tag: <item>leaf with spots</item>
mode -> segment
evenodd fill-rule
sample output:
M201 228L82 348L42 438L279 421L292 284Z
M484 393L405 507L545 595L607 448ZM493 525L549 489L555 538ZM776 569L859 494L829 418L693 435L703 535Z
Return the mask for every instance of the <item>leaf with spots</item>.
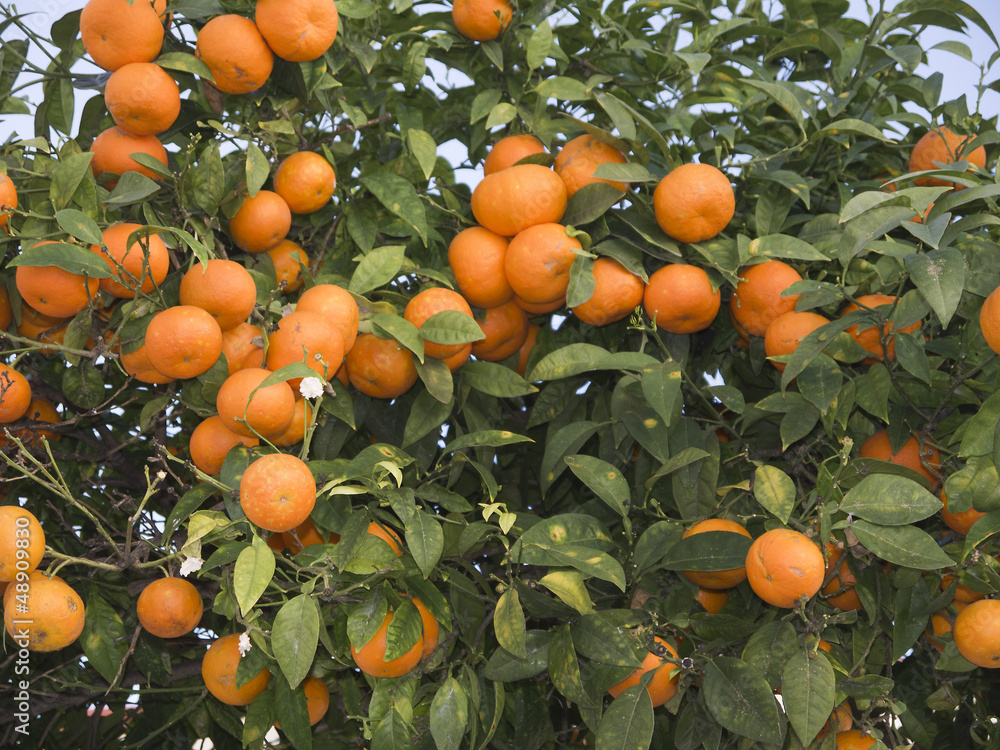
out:
M782 744L784 732L784 720L780 712L772 690L763 674L742 660L731 657L720 656L706 662L706 672L703 685L705 702L713 716L725 729L758 742L777 745Z
M564 460L574 474L603 501L617 513L622 516L628 515L626 507L630 494L628 484L622 473L612 465L600 459L580 454L566 456Z

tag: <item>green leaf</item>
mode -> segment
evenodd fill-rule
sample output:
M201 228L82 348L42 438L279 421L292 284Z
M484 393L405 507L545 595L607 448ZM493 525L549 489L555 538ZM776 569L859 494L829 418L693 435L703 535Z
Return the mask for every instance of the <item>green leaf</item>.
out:
M511 369L496 363L480 361L470 361L461 368L460 374L462 381L480 393L501 398L514 398L536 393L538 389Z
M451 414L455 404L453 397L443 404L428 389L419 393L412 404L404 430L401 446L406 447L416 442L440 426Z
M129 171L122 176L108 198L102 203L114 207L120 207L140 203L144 201L159 190L160 186L153 180L138 172Z
M941 502L932 494L917 482L900 476L885 474L871 474L863 479L847 493L840 506L841 511L852 514L867 521L885 526L900 526L915 523L936 514L941 509Z
M944 552L927 532L913 526L888 526L875 524L864 520L856 520L851 524L851 528L862 545L879 557L894 564L919 570L935 570L953 565L954 561Z
M638 669L641 665L641 660L636 656L633 640L627 628L622 626L622 620L615 616L619 612L604 610L577 618L571 624L573 638L577 650L583 657L604 664L632 669ZM630 610L625 613L629 618L634 612Z
M404 259L405 246L393 245L377 248L361 257L348 285L349 291L359 295L364 294L384 285L396 278L399 274Z
M785 666L782 679L782 695L786 714L793 729L803 744L809 744L829 720L835 705L835 677L833 667L824 654L799 648Z
M444 536L439 522L429 514L422 512L418 512L405 524L405 536L407 548L426 579L434 570L442 554L444 546Z
M432 136L424 130L414 129L409 129L406 134L408 147L419 165L425 179L430 179L437 162L437 146Z
M854 134L884 142L892 141L880 130L869 123L853 118L843 118L827 125L812 135L810 140L815 140L830 135Z
M595 701L587 692L584 686L580 672L579 663L572 637L570 626L567 622L556 629L549 647L548 672L553 684L560 693L572 702L577 704L583 708L591 708L596 707Z
M760 504L783 523L787 523L796 503L797 495L794 483L788 475L778 467L767 465L761 465L755 471L753 488L755 497Z
M485 679L501 682L511 682L533 678L546 669L548 661L549 645L552 639L552 633L548 631L534 630L528 630L525 636L525 645L526 657L522 659L515 656L503 648L494 650L487 663L484 672Z
M423 630L422 620L419 612L411 599L405 599L395 611L392 619L386 631L386 649L383 659L384 663L401 657L413 649L416 644L421 641Z
M371 740L370 750L409 750L412 746L412 732L407 723L394 706L373 728Z
M993 434L994 427L1000 420L1000 391L989 396L976 413L969 421L963 437L958 456L965 458L991 454L993 450L994 439Z
M594 259L579 254L574 260L570 268L568 289L567 287L566 305L571 309L587 302L593 295L596 285L596 281L593 273Z
M788 82L772 82L747 79L742 79L741 83L752 87L762 92L772 99L791 116L798 126L803 136L805 136L805 121L803 116L802 107L794 91L797 87L793 84Z
M906 267L921 295L935 312L941 323L942 327L947 328L960 303L965 284L966 267L963 254L958 248L939 248L925 254L913 254L906 257L905 261Z
M477 322L469 315L457 310L445 310L432 315L423 322L419 329L420 337L433 343L448 345L464 344L484 339L485 334Z
M635 685L619 694L604 713L597 728L596 750L644 750L650 747L654 728L654 711L648 691L642 685Z
M430 357L426 357L423 361L415 357L414 361L420 380L425 385L426 391L432 398L442 404L449 404L453 402L455 382L451 372L446 363L442 360Z
M682 536L684 529L677 521L658 521L647 528L640 537L634 548L632 562L637 573L641 573L659 562L665 554Z
M301 686L293 690L282 680L276 680L274 688L273 710L274 716L281 724L281 730L297 750L312 750L312 736L305 693ZM265 732L271 728L270 721L265 728Z
M106 396L106 387L100 372L97 368L85 367L69 368L64 371L61 382L61 389L64 395L74 404L85 409L93 409L103 402Z
M103 240L101 231L96 222L88 215L75 209L64 209L56 212L55 217L61 229L77 239L90 244L101 245Z
M526 640L525 618L516 589L511 586L506 589L498 601L494 616L494 626L498 642L504 649L520 659L527 659L528 655Z
M274 655L289 685L293 689L299 685L309 672L315 656L321 626L319 609L316 600L306 594L301 594L286 602L279 610L274 620L271 638Z
M559 101L581 101L590 98L590 91L584 83L576 79L563 76L551 76L543 80L535 89L537 94L544 99L553 98Z
M783 742L784 724L771 688L762 674L745 662L732 657L719 656L707 661L703 688L706 705L713 716L725 729L758 742L779 745Z
M669 428L675 417L675 411L678 405L682 380L682 369L678 363L668 361L658 366L645 368L642 373L641 385L643 394L646 398L648 403L663 420L665 425Z
M241 613L246 616L262 595L272 580L276 564L274 553L259 536L253 535L252 546L242 552L236 562L233 574L233 582L234 592L241 609Z
M388 612L388 603L382 593L381 589L375 589L365 600L351 610L347 619L346 629L350 644L358 651L372 639L383 623ZM349 540L354 536L345 535L341 538ZM356 514L356 518L364 518L363 514ZM367 520L363 527L367 529ZM363 532L360 536L365 536Z
M79 186L91 173L91 161L93 154L89 152L84 152L70 155L58 163L51 174L51 181L49 185L49 197L56 209L62 209L70 203Z
M629 500L630 494L628 484L622 473L609 463L597 458L580 454L563 457L566 463L578 478L610 507L621 516L627 516L626 504Z
M158 56L154 62L166 70L174 70L193 75L215 83L211 70L202 60L194 55L183 52L168 52ZM193 18L187 13L182 13L187 18Z
M916 333L910 332L900 332L894 336L896 358L900 365L909 373L926 384L931 385L932 376L930 362L923 345L923 337Z
M379 173L360 177L361 184L373 194L384 207L407 223L415 232L426 245L428 231L426 213L413 185L401 176L385 173ZM357 291L352 286L350 291Z
M711 55L708 53L693 53L675 52L674 55L685 63L693 75L698 76L711 61Z
M810 244L796 237L780 234L773 234L754 239L749 243L748 254L752 257L763 257L775 259L787 259L813 261L827 261L831 259L817 250Z
M535 441L530 438L505 430L484 430L460 436L446 445L443 452L448 453L475 447L497 447Z
M467 694L461 684L454 678L449 675L436 691L430 707L430 731L438 750L459 750L469 718L469 707Z
M610 208L620 202L623 196L623 192L611 185L601 182L596 182L584 186L575 192L568 202L567 207L561 222L566 225L579 226L586 225L605 215Z
M255 197L270 175L270 165L265 155L257 144L252 141L247 145L247 154L245 162L246 182L250 197Z
M837 40L830 34L822 29L814 28L807 28L787 36L771 49L762 57L765 61L780 57L787 57L793 60L801 54L818 50L828 57L835 66L840 62L842 51Z
M786 664L797 649L797 636L794 628L788 621L776 620L764 624L749 637L743 650L742 659L763 675L771 686L778 687Z
M541 67L550 53L553 41L553 32L547 18L538 25L532 33L526 46L526 58L529 69L537 69Z
M660 364L657 360L647 355L635 352L610 353L607 349L592 344L578 343L563 347L549 354L536 364L528 378L531 382L561 379L593 370L608 369L622 369L641 370L647 366Z
M85 621L83 630L80 636L80 642L88 661L108 683L114 685L116 676L129 650L129 640L122 620L118 612L99 592L97 586L91 586L85 610Z
M66 243L56 242L27 248L7 263L7 267L40 267L55 266L71 273L78 274L100 279L111 277L110 269L102 257L86 248Z
M739 533L727 531L707 531L681 539L669 549L660 564L660 568L683 571L724 571L744 567L746 557L753 540Z
M571 570L556 570L550 572L537 581L538 583L548 589L563 602L583 615L594 613L594 607L582 576L579 572Z

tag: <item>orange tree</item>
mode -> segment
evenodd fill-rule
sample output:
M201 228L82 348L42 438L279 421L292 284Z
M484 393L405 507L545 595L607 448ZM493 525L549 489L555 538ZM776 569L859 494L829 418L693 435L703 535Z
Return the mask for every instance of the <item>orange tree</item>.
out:
M455 9L407 0L92 0L41 36L4 5L0 112L34 115L34 132L19 132L1 145L2 295L0 583L6 590L0 739L33 747L273 747L602 748L996 746L1000 500L998 437L1000 314L997 213L996 124L942 90L942 75L917 76L924 27L992 29L964 1L906 0L866 21L845 18L846 0L522 3L462 1Z

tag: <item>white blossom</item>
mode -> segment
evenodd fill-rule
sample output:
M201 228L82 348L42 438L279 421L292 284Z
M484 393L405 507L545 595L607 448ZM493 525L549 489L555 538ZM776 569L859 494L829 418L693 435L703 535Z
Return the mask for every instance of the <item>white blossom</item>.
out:
M238 649L242 658L248 653L251 648L251 642L249 633L245 632L240 635L238 642Z
M315 398L321 396L324 390L322 381L318 378L314 377L306 377L301 380L299 388L300 394L305 398Z
M179 573L182 577L186 577L191 573L200 570L203 565L203 560L198 557L186 557L181 565Z

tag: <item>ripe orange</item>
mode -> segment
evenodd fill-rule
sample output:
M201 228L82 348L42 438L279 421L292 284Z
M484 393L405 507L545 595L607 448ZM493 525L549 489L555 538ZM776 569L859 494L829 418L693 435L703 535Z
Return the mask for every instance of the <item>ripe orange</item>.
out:
M285 430L277 436L271 438L271 442L277 447L290 447L303 441L306 430L312 418L312 406L305 398L301 398L296 401L291 422Z
M5 364L0 363L0 424L16 421L26 414L31 401L32 395L30 384L23 375Z
M909 163L909 172L940 169L939 164L950 165L963 160L981 168L985 166L986 153L984 147L980 146L969 151L967 147L975 136L962 136L943 126L932 129L919 139L911 152ZM948 180L931 177L914 178L914 185L928 187L933 186L956 187L960 190L963 186Z
M275 269L277 286L284 292L295 292L303 286L303 265L308 268L311 261L305 250L295 242L285 239L266 252L270 258Z
M222 332L218 324L211 314L201 308L190 305L178 305L159 312L150 321L146 329L145 342L149 359L154 368L164 375L179 379L193 378L206 372L214 365L222 353Z
M853 729L845 731L839 732L835 735L835 746L836 750L868 750L876 741L875 737L868 735L862 735L861 731L856 729Z
M483 308L497 307L513 298L514 292L506 278L505 261L508 245L507 239L483 227L475 226L466 229L455 236L448 248L448 260L460 291L470 305Z
M28 651L49 652L64 648L76 641L83 629L85 618L84 602L74 589L61 578L48 578L41 576L29 581L29 590L18 602L18 606L5 607L4 618L7 631L13 638L25 634L28 639ZM14 624L14 619L28 624Z
M369 332L359 336L345 359L348 377L355 388L369 396L388 399L395 398L407 392L417 382L418 374L411 352L393 338L381 338Z
M260 88L265 84L273 69L273 54L254 22L240 15L226 14L211 18L198 33L195 55L208 66L212 73L216 88L225 93L234 94L247 94Z
M975 591L966 585L959 582L956 587L953 599L953 603L970 603L985 598L985 594ZM944 574L938 588L942 591L946 591L955 580L956 576L952 573Z
M145 342L137 348L129 352L122 350L120 354L120 362L125 372L131 375L141 382L152 384L163 384L173 382L176 378L165 375L157 370L150 361Z
M273 371L294 362L303 362L323 380L328 380L333 377L343 361L343 342L340 335L326 317L317 312L297 310L284 316L278 324L278 329L269 336L266 358L267 368ZM287 381L294 392L301 384L301 377Z
M253 278L245 268L234 260L210 259L207 264L197 263L187 271L181 281L179 293L181 304L196 306L208 312L217 322L224 332L244 322L254 310L257 290Z
M332 284L318 284L302 292L296 305L296 311L311 311L320 313L326 317L343 336L345 354L351 350L357 337L360 317L358 305L354 298L345 288Z
M781 315L772 322L765 331L764 342L767 357L771 357L792 354L807 335L829 322L827 318L816 313L806 311L802 312L791 311ZM779 372L783 372L786 366L785 362L777 362L772 360L771 364L775 366Z
M980 325L985 341L994 352L1000 354L1000 286L988 295L981 308L979 318Z
M536 344L537 336L542 327L533 323L529 323L528 335L525 341L522 345L519 351L519 359L516 367L516 371L521 377L525 377L527 364L531 351Z
M845 559L841 564L837 575L833 577L827 585L823 587L822 593L827 596L827 603L839 610L844 611L858 610L862 608L862 603L854 588L857 579L851 571ZM842 593L836 593L842 589Z
M650 319L655 321L657 327L676 334L691 333L703 330L713 323L721 304L721 291L713 288L707 273L697 266L676 263L662 267L651 275L643 296L643 306Z
M91 251L105 259L113 275L100 280L100 289L120 298L134 298L138 290L146 295L163 283L169 270L169 254L165 245L157 234L147 233L139 223L119 223L108 227L102 233L103 245L91 245ZM138 231L138 236L131 244L127 244L129 236Z
M487 41L497 38L510 23L512 18L513 12L508 0L455 0L452 7L452 18L459 33L471 40L481 42Z
M155 4L146 0L88 0L81 13L79 21L82 42L85 49L97 65L109 71L115 71L129 63L150 62L159 55L163 43L164 29L160 16L165 10L166 0L158 0Z
M608 689L610 696L616 697L630 687L640 684L640 679L646 672L657 670L652 680L646 687L654 707L662 706L674 696L679 676L677 667L663 657L650 652L644 659L642 665L624 680ZM663 639L656 637L655 641L666 650L670 657L677 658L677 653L673 646Z
M255 22L270 49L280 58L293 62L308 62L321 57L334 42L338 27L338 13L334 0L258 0L255 11Z
M912 469L925 477L934 491L939 485L941 480L936 472L940 465L940 457L938 449L928 443L922 448L916 435L911 436L896 453L893 453L887 430L881 429L867 438L861 446L859 455L863 458L872 458L889 462Z
M387 647L386 634L389 626L394 616L394 612L388 612L382 624L373 637L358 650L351 644L351 654L358 667L367 674L377 677L399 677L407 674L415 668L423 656L423 635L413 647L403 655L390 661L383 661Z
M61 421L61 417L53 404L44 397L37 396L32 398L24 417L36 422L57 423ZM40 448L42 444L41 440L43 437L50 442L58 442L61 438L61 434L50 430L34 428L25 429L12 431L13 435L19 438L29 447ZM0 446L6 443L6 438L0 436Z
M700 242L715 237L729 224L735 213L735 196L728 176L713 165L690 163L679 166L661 179L654 191L653 204L656 220L663 231L675 240L688 243Z
M484 177L473 190L471 201L472 212L479 224L499 235L510 237L533 225L560 221L565 211L567 199L565 184L552 169L536 164L522 164L507 168Z
M17 192L13 182L6 174L0 173L0 227L7 227L8 218L12 210L17 208L18 204Z
M287 204L281 196L274 192L266 190L259 190L256 196L248 197L229 222L229 234L238 247L249 253L261 253L275 247L285 238L291 226L291 212Z
M747 575L744 567L734 569L718 571L682 571L684 576L701 587L707 589L718 590L727 589L737 585L746 579ZM727 519L717 518L710 518L697 523L685 531L681 538L685 538L709 531L724 531L740 534L748 538L752 536L741 524Z
M21 305L21 321L16 328L18 335L41 342L61 344L63 343L69 320L62 318L56 318L45 315L33 309L22 300ZM43 348L38 350L41 354L52 354L56 350Z
M472 354L472 344L468 343L459 352L442 360L448 367L451 372L455 372L460 368L468 361Z
M251 522L263 529L274 532L284 532L295 528L307 520L315 505L316 497L316 481L307 464L297 457L289 454L278 453L263 456L250 464L241 479L239 491L241 507Z
M577 238L568 236L563 225L555 223L543 223L530 226L519 232L509 243L504 263L505 272L509 283L517 296L530 303L550 303L565 296L568 288L570 269L577 255L575 251L582 251L582 245ZM516 168L511 168L495 175L500 176Z
M263 334L261 328L245 321L230 329L223 330L223 353L227 360L228 374L231 375L241 368L252 351L259 351L261 355L260 361L253 365L259 367L263 362L263 348L253 343L256 338L262 339Z
M400 557L403 554L402 543L398 535L390 528L376 521L372 521L369 525L367 533L375 536L386 542L395 554Z
M158 175L138 162L130 156L135 153L143 153L157 160L166 168L167 164L167 152L158 138L154 135L138 136L129 134L116 125L105 130L94 139L89 149L92 154L91 168L96 178L105 173L120 176L131 171L137 172L151 179L156 179ZM108 189L113 189L118 180L114 178L107 182Z
M942 503L941 514L942 518L947 526L955 532L963 536L967 535L973 524L986 514L971 507L967 510L959 513L953 513L949 510L947 497L944 489L942 489L940 499Z
M924 633L932 647L940 653L944 650L945 646L943 642L939 640L939 637L953 631L953 625L951 620L947 615L946 611L938 612L932 614L929 628L925 629Z
M189 444L189 451L192 461L199 470L214 477L220 473L226 456L230 450L238 445L255 446L260 442L256 437L247 437L236 433L227 428L220 416L216 414L206 418L192 431Z
M895 361L893 326L891 322L886 322L881 331L876 322L875 313L871 313L871 322L856 324L845 330L861 346L873 355L863 361L866 365L883 360L883 350L882 341L883 337L887 338L886 346L888 361ZM859 296L855 302L849 303L840 314L841 317L864 307L873 309L886 305L891 306L897 299L891 295L877 294ZM902 332L909 333L920 329L922 323L918 322L901 329ZM889 309L884 309L880 311L884 316L889 314ZM864 325L864 330L859 330Z
M287 382L277 383L260 389L261 383L271 375L271 371L263 368L240 369L228 377L223 383L218 393L216 402L217 410L225 425L236 434L251 437L256 433L266 438L278 435L286 429L291 421L295 402L294 394Z
M780 315L794 310L799 295L782 296L783 292L792 284L803 279L794 268L780 260L771 260L744 269L739 273L740 281L730 299L730 312L737 330L746 337L753 336L763 337L769 325Z
M294 555L306 547L315 544L335 544L339 542L341 536L335 532L331 532L326 538L322 537L311 519L306 519L303 523L291 530L283 532L283 539L285 544Z
M139 595L136 605L138 618L141 626L148 632L161 638L176 638L191 632L200 622L203 612L203 603L201 595L192 583L182 578L166 577L154 581L145 587Z
M236 687L236 673L241 657L239 649L239 635L235 633L218 638L210 645L203 658L201 670L203 680L210 693L223 703L236 706L248 705L267 688L271 675L270 671L265 668L241 687Z
M553 168L566 185L568 197L572 197L581 187L598 182L606 183L623 192L627 190L630 185L626 182L610 180L593 176L598 166L605 163L623 164L627 162L626 156L619 150L590 134L584 134L573 139L566 143L555 157Z
M539 139L530 134L509 135L501 139L493 145L483 163L483 172L485 176L514 165L523 158L531 155L545 153L545 147Z
M753 591L763 600L777 607L792 608L803 598L808 599L815 595L823 584L825 567L823 554L819 547L802 533L790 529L778 528L766 532L755 540L748 553L746 561L747 578Z
M316 725L326 715L330 701L330 694L326 683L314 676L309 676L302 683L306 698L307 710L310 726Z
M17 266L15 274L16 286L23 300L41 313L55 318L69 318L86 308L98 297L99 280L70 272L56 266L33 267L25 266Z
M426 321L434 315L446 311L456 311L472 317L472 311L467 301L458 293L442 287L432 287L423 290L410 299L404 310L404 319L420 329ZM460 352L464 347L466 343L450 344L436 343L424 340L424 352L426 356L442 359L452 356Z
M14 505L2 505L0 509L0 582L10 582L15 580L18 572L29 573L37 568L43 557L45 549L45 534L36 517L27 509ZM19 560L18 551L27 556Z
M959 653L978 667L993 669L1000 667L1000 599L982 599L971 604L960 612L956 618L953 633Z
M834 709L830 718L816 736L816 740L820 741L832 730L836 733L843 732L851 729L854 723L853 716L845 703Z
M584 303L571 309L575 316L583 322L593 326L603 326L626 318L642 303L645 290L645 284L642 279L626 269L617 261L609 257L600 257L595 262L593 268L593 276L595 280L595 288L591 298Z
M423 626L423 646L422 659L427 659L432 655L438 645L439 637L439 625L437 621L420 599L413 597L412 600L417 609L420 614Z
M527 314L511 300L500 306L486 310L485 320L477 321L486 337L471 344L471 354L480 360L495 362L501 361L517 352L528 338L529 322Z
M320 154L307 151L300 151L290 155L283 160L275 172L273 180L275 192L283 198L293 213L306 214L317 211L329 202L336 188L336 178L333 166ZM323 0L333 7L332 0ZM336 11L334 11L334 26L336 26ZM261 4L258 4L257 13L260 14ZM274 5L280 4L283 0L278 0Z
M729 601L729 595L728 591L722 590L716 590L700 587L696 595L695 599L703 606L705 610L711 614L716 614L722 610Z
M105 88L105 103L116 124L122 130L134 136L146 136L157 135L167 130L172 126L180 112L181 107L180 90L174 79L160 66L151 62L133 62L118 68L109 78Z
M531 316L536 316L552 312L559 309L565 305L566 300L566 296L564 295L550 302L542 303L535 303L527 301L515 294L513 300L515 304Z

